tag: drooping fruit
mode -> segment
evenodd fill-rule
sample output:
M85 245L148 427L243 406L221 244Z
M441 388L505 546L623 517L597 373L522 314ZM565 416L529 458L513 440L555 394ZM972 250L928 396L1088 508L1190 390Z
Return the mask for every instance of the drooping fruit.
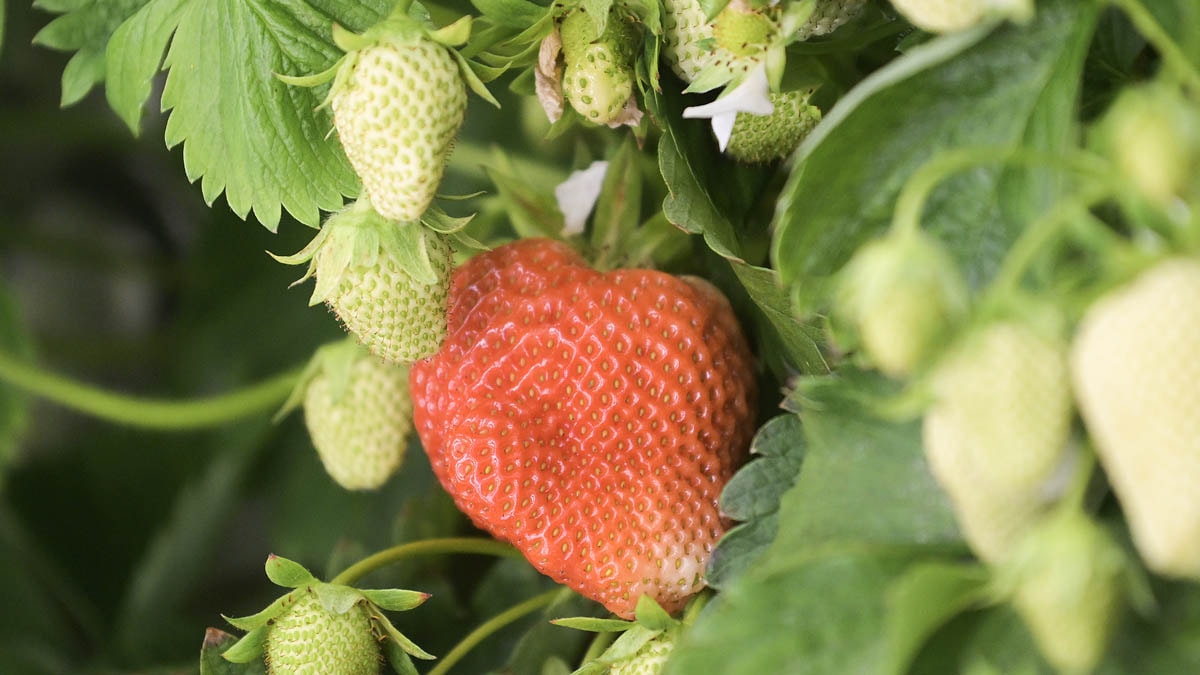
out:
M1163 260L1126 285L1099 299L1089 308L1078 329L1071 350L1071 374L1082 415L1109 480L1121 504L1139 552L1150 569L1165 575L1200 578L1200 305L1200 258L1182 257Z
M567 245L547 240L523 240L476 256L453 274L447 341L436 355L413 366L411 379L416 425L436 475L461 508L477 525L520 549L537 569L628 618L644 593L672 612L704 586L703 574L711 550L725 529L718 506L719 492L745 456L754 428L754 361L727 300L707 282L646 270L594 271Z

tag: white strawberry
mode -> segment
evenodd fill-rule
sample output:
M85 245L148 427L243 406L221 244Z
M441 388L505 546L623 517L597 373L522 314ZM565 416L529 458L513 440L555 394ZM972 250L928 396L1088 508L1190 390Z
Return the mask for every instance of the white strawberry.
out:
M662 51L673 71L685 82L691 83L705 67L714 62L728 62L733 56L724 49L716 45L714 26L707 18L699 0L664 0L663 33Z
M1048 337L1021 321L995 322L973 333L939 362L930 379L934 401L924 418L924 446L932 472L953 503L966 541L984 561L1002 561L1045 506L1047 482L1066 459L1072 412L1065 342L1054 337Z
M1164 575L1200 578L1200 258L1180 257L1162 261L1125 286L1099 299L1090 307L1080 325L1071 350L1071 373L1082 414L1108 479L1120 501L1139 552L1149 568Z
M637 105L631 99L634 93L634 58L639 36L632 23L618 12L612 11L607 18L603 32L592 39L592 20L584 11L576 10L565 17L561 26L562 53L565 64L562 81L562 88L565 98L584 119L592 123L608 125L625 123L627 105Z
M900 14L917 27L930 32L941 33L961 31L976 25L991 15L1004 16L1023 21L1033 13L1033 0L892 0L892 4Z
M407 367L387 364L370 355L350 340L319 349L302 387L305 422L312 441L327 472L342 487L352 490L367 490L379 488L402 464L412 426L412 402L409 392Z
M447 48L419 34L386 41L352 52L343 64L330 95L335 125L345 152L376 209L387 218L402 221L417 221L432 202L442 178L448 153L464 118L467 100L466 87L457 64Z
M1046 660L1062 673L1090 673L1105 652L1124 605L1131 567L1124 551L1103 528L1075 507L1059 508L1036 524L997 573L997 579L1011 587L1013 605L1025 622Z

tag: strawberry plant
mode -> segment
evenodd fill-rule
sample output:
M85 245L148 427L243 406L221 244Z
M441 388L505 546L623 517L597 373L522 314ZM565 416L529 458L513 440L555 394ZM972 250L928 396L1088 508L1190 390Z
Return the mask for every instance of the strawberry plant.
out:
M410 673L832 675L847 673L1192 673L1200 669L1200 442L1200 7L1192 0L364 0L42 0L0 3L0 89L4 94L0 240L0 673Z

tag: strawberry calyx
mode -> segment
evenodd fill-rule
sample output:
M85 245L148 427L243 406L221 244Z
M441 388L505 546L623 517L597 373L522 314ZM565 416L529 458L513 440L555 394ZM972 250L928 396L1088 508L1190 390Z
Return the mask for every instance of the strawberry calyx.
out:
M430 255L430 239L446 231L446 223L453 222L448 216L431 214L423 218L421 224L392 221L375 212L368 197L363 196L346 208L328 218L316 236L303 248L294 254L284 256L269 254L278 262L291 265L309 263L304 275L292 284L297 285L317 276L317 281L309 302L310 306L329 300L350 267L374 267L382 256L392 256L417 283L433 284L439 282L439 275ZM322 275L317 275L317 257L323 257L331 261L321 266Z
M397 4L392 13L359 35L336 23L331 27L334 44L346 53L325 70L308 76L290 76L276 73L277 78L293 86L309 87L318 86L333 81L330 91L319 107L327 107L338 91L343 88L357 61L357 54L372 47L383 45L407 46L422 40L429 40L447 49L457 64L464 81L470 89L486 101L499 108L500 104L485 86L481 73L490 81L502 72L468 60L457 48L465 45L470 37L472 26L472 17L468 15L440 28L434 26L426 9L418 2L403 0Z
M666 612L654 599L647 595L641 596L637 602L634 620L609 619L589 617L576 617L556 619L550 622L556 625L605 635L620 634L601 653L585 661L572 675L598 675L602 673L656 673L666 661L679 638L707 602L709 593L702 593L693 599L684 611L682 619L676 619Z
M358 589L350 586L320 581L298 562L271 554L265 564L266 575L274 584L292 589L256 614L239 617L224 617L231 625L247 632L221 655L232 663L248 663L267 657L273 672L295 665L293 660L330 671L353 673L369 670L369 664L377 662L381 648L396 673L416 673L411 658L427 660L435 658L398 631L383 611L407 611L422 605L431 595L423 592L399 589ZM313 625L299 626L301 634L316 630L323 638L326 632L350 631L339 644L358 644L361 648L354 653L332 655L319 649L314 654L305 653L305 646L292 644L288 620L298 618Z

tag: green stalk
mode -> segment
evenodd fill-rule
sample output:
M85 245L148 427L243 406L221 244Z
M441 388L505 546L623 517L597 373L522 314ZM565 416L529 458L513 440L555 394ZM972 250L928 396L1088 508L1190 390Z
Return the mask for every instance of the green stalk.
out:
M513 558L521 557L521 553L510 545L502 542L474 537L432 539L408 543L385 549L369 556L348 567L331 580L332 584L352 585L371 572L409 557L421 555L452 554L471 554Z
M167 400L119 394L48 372L21 361L6 353L0 351L0 381L73 410L117 424L168 431L182 431L215 426L264 413L281 404L296 385L302 369L294 369L243 389L217 396L188 400Z
M1149 10L1138 0L1111 0L1112 4L1125 13L1138 31L1155 49L1172 72L1196 94L1200 94L1200 73Z
M571 592L567 589L559 588L541 594L512 607L483 623L461 640L434 668L429 671L428 675L444 675L472 649L489 636L520 619L551 604L564 592Z

